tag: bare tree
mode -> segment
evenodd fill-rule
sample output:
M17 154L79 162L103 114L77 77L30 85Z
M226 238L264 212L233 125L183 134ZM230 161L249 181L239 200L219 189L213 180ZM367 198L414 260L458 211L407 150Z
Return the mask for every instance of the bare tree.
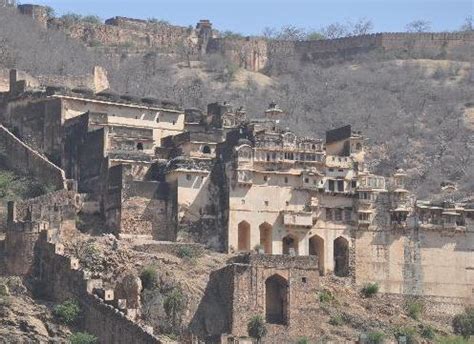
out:
M365 35L370 33L373 29L373 25L372 21L366 18L359 18L355 23L350 25L351 29L352 35Z
M421 20L415 20L407 24L405 28L407 32L413 32L418 33L427 32L431 30L431 24L429 21L420 19Z
M321 31L322 35L328 39L332 39L344 37L348 36L349 32L347 26L343 24L339 23L332 23L327 26L322 28Z
M473 21L473 17L474 16L470 15L466 17L465 20L464 24L461 26L460 31L474 31Z

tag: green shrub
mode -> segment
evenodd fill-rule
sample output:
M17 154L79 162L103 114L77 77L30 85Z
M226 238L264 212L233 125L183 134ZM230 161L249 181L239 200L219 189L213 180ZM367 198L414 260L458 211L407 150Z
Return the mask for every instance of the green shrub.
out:
M81 310L79 304L76 300L68 300L60 304L55 306L53 310L54 315L64 324L73 324L78 318Z
M397 340L401 337L405 337L406 339L406 344L415 344L416 342L416 335L417 333L415 328L409 327L400 327L396 329L394 334L397 339Z
M375 331L367 333L367 343L370 344L380 344L384 343L385 339L385 334L381 332L377 331Z
M94 344L98 342L96 337L86 332L74 332L69 338L69 342L72 344Z
M252 317L249 321L247 325L247 329L249 336L256 339L258 343L260 342L262 338L266 336L267 332L267 327L266 329L265 321L262 316L258 315Z
M423 312L424 308L424 306L422 302L418 301L408 301L406 305L406 310L408 314L411 318L415 320L419 320Z
M362 294L367 298L371 297L377 294L379 290L379 285L376 283L367 283L361 290Z
M177 250L177 256L181 258L187 258L191 259L196 257L196 253L194 249L188 246L180 246Z
M166 314L169 322L172 333L176 334L180 332L181 328L182 318L185 307L185 299L183 294L181 290L177 288L175 288L168 294L164 300L163 305Z
M309 340L306 337L303 337L299 338L296 342L296 344L309 344Z
M423 338L428 339L434 339L435 337L435 330L432 326L428 325L424 326L423 326L420 333Z
M468 338L474 334L474 307L466 309L464 313L456 315L453 320L452 324L453 328L455 334L463 336L464 338Z
M331 316L329 321L329 325L330 324L334 326L340 326L344 325L345 321L342 315L340 314L336 314L338 315Z
M140 280L141 278L143 288L146 289L154 289L157 285L158 280L158 276L155 268L151 266L148 266L143 269L140 275Z
M319 301L322 303L329 303L333 301L335 299L333 295L330 290L324 289L319 294Z

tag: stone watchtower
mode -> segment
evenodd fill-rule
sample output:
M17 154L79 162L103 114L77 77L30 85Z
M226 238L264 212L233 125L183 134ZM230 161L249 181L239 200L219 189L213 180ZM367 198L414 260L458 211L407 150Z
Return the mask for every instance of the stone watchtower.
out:
M205 19L203 19L198 22L196 26L196 31L198 38L198 42L199 52L201 56L206 54L209 41L213 36L212 25L212 24L209 20Z
M21 14L29 16L41 25L42 27L47 28L48 19L49 19L48 11L47 7L38 5L26 4L21 4L23 5L18 5L18 10Z
M268 119L276 121L278 124L278 122L286 117L286 113L275 103L274 102L270 103L268 108L265 112L265 118Z

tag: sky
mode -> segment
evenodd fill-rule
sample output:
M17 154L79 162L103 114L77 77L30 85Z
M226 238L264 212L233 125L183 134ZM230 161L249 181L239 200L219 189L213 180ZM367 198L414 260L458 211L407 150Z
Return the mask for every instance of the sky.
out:
M260 35L265 27L279 28L285 25L292 25L311 30L315 30L334 22L354 21L361 17L371 19L374 25L374 32L395 32L404 31L405 25L413 20L422 19L431 22L433 31L449 31L458 29L468 15L472 15L474 1L470 0L50 0L49 0L29 0L33 3L52 6L58 15L70 12L86 15L93 14L105 19L117 16L146 19L155 18L168 21L173 24L185 26L194 25L201 19L210 19L216 29L223 31L228 30L248 35Z

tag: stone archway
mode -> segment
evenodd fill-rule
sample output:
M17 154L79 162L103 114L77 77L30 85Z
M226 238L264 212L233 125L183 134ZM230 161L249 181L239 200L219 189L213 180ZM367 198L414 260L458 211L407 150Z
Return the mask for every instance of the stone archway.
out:
M334 272L336 276L343 277L347 277L349 274L349 244L348 240L343 237L339 237L334 240Z
M279 275L275 274L268 278L265 282L265 308L266 322L273 324L280 324L285 325L287 322L288 300L288 284L286 279Z
M295 255L298 255L298 238L291 234L286 236L282 239L283 247L283 254L287 254L286 255L290 253L290 249L294 248Z
M320 275L324 275L325 269L325 254L324 239L318 236L319 235L313 235L309 240L309 255L314 255L318 257L318 266L320 274Z
M272 241L273 243L272 234L272 227L269 223L265 222L259 226L260 234L260 245L261 245L263 249L265 254L272 254Z
M238 224L238 246L237 248L239 252L246 251L250 251L250 225L247 221L243 221Z

